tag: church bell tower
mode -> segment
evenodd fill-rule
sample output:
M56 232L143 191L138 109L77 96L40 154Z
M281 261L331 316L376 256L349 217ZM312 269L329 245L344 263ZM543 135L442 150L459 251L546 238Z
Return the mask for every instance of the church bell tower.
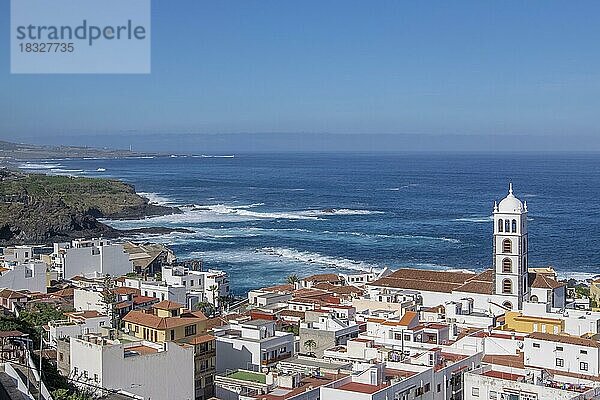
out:
M527 203L523 203L513 195L512 182L509 186L509 193L499 204L495 202L493 212L494 222L493 258L494 270L494 289L496 295L501 295L503 299L502 304L506 309L518 310L522 309L522 304L529 295L528 268Z

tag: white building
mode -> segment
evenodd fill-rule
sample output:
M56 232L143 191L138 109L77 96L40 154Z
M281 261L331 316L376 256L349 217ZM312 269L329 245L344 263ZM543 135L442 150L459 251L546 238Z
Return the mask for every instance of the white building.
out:
M93 288L81 289L75 288L74 293L73 303L75 311L95 311L104 315L108 311L107 305L104 301L102 295L101 288Z
M223 372L228 369L232 370L239 369L249 369L258 370L263 367L269 367L281 360L290 357L294 351L294 333L275 331L275 322L262 320L251 320L244 322L232 321L228 324L214 329L213 333L216 339L217 361L217 372Z
M352 374L321 387L320 392L320 400L387 400L391 399L406 400L419 399L438 400L463 399L463 375L467 370L475 368L480 365L481 354L470 354L448 350L434 349L430 351L422 352L417 356L406 362L380 362L360 364L355 364L355 370Z
M99 388L104 388L133 394L145 399L171 399L194 400L194 346L182 345L171 342L160 344L144 341L124 344L108 340L95 335L86 335L80 338L70 338L70 379L82 387L88 389L94 386L98 387L98 395L104 392Z
M497 400L508 399L541 400L549 399L556 400L576 400L597 398L600 394L600 390L597 386L584 383L575 383L569 384L553 381L551 375L540 371L515 371L509 372L492 365L487 365L464 374L464 400Z
M3 250L3 258L6 263L27 263L34 258L34 247L25 245L20 245L16 246L5 247Z
M54 266L59 272L62 278L69 279L75 276L83 276L87 278L94 278L103 277L107 275L114 276L121 276L133 271L133 265L124 249L122 244L113 243L106 239L94 239L90 240L78 239L66 244L55 243L52 258Z
M163 266L162 271L162 279L167 285L174 286L183 286L186 290L189 297L194 297L194 302L208 302L218 306L220 298L229 296L230 292L229 280L227 274L223 271L216 270L198 271L181 266Z
M47 289L47 265L40 261L31 261L31 262L12 264L6 264L6 267L0 268L0 288L4 287L16 290L26 290L32 292L37 292L46 293Z
M345 345L349 339L358 337L359 331L359 327L355 322L345 321L336 317L334 312L328 311L320 312L307 312L318 314L316 320L303 322L300 323L299 333L300 339L300 345L306 347L304 351L308 353L313 353L318 357L322 357L325 350L336 346ZM312 341L313 346L306 346L307 341Z
M105 327L109 328L111 325L111 321L109 316L100 313L96 311L78 311L64 314L68 318L64 320L51 321L48 323L49 331L49 345L55 347L56 347L58 340L69 337L80 337L78 336L94 333L99 333L101 328Z
M167 300L182 304L187 304L187 294L185 286L175 285L170 285L164 282L146 281L140 281L139 289L142 296L153 297L161 301Z
M574 374L582 376L597 377L600 373L599 367L600 363L600 342L590 339L586 339L574 336L549 334L547 333L536 332L531 334L525 338L523 350L524 356L524 365L553 371L557 374L564 374L567 376Z
M258 307L263 307L274 306L280 304L284 304L293 298L291 292L285 292L271 291L260 289L248 291L248 298L249 304Z

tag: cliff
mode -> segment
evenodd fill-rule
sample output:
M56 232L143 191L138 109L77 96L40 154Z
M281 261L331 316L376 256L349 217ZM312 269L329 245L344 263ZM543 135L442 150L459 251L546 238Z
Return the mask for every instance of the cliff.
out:
M80 237L103 236L114 237L124 233L99 222L97 218L124 219L134 219L182 212L176 208L153 205L147 199L136 194L134 187L118 180L75 177L53 176L16 172L0 168L0 245L23 243L46 243Z

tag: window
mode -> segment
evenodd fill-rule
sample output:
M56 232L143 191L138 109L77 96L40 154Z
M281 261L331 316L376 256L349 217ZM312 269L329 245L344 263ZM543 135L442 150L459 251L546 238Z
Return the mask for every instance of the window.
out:
M505 232L509 233L510 231L510 220L505 220Z
M59 353L59 360L61 363L64 359L64 353L60 352Z
M503 307L504 307L509 310L512 310L513 306L511 302L507 301L503 303Z
M498 400L498 393L495 391L490 391L489 395L489 399L492 400Z
M196 334L196 325L190 325L185 327L185 336L191 336Z
M557 346L556 349L556 351L563 351L563 347L561 346Z
M564 359L558 358L556 358L556 366L559 367L564 367Z
M190 286L194 286L194 280L191 280L190 282Z
M512 232L515 233L517 232L517 223L516 219L513 219L512 222Z
M473 387L472 390L472 396L475 397L479 397L479 388L475 387Z
M533 302L538 302L539 300L537 295L533 295L530 297L530 301Z
M511 253L512 251L512 243L510 239L504 239L503 244L503 252L506 253Z
M426 383L424 387L424 392L426 393L430 391L430 383Z
M503 232L503 221L504 220L500 219L498 221L498 232Z
M438 393L441 392L441 384L438 383L437 386L437 391Z
M540 348L540 344L538 343L533 343L533 348Z
M587 354L587 350L580 350L580 354Z
M502 262L502 272L505 273L511 273L512 271L512 262L509 258L505 258Z
M512 281L509 279L504 279L502 283L502 292L505 294L511 294L512 292Z
M580 362L580 370L584 371L588 371L589 366L587 362Z
M171 341L175 340L175 332L176 331L172 330L170 332L170 339Z

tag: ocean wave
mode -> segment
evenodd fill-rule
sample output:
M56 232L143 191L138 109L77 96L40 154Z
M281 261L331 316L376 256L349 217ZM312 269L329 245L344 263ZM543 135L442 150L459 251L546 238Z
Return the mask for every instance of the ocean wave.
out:
M580 282L585 282L600 277L600 274L596 273L592 273L579 271L557 271L557 278L560 280L565 280L574 279ZM598 269L598 267L590 267L590 269Z
M462 222L481 223L487 223L491 221L493 221L493 216L490 216L486 217L470 217L458 218L453 221Z
M172 200L165 196L158 193L148 192L138 192L137 194L149 200L150 204L158 205L162 205L175 204Z
M63 167L61 164L41 162L41 163L26 162L24 163L19 164L19 168L22 169L39 170L54 169Z
M295 261L308 264L316 264L324 266L328 268L339 268L349 270L362 271L366 272L370 271L379 272L382 270L379 266L362 261L357 261L344 258L337 258L320 254L319 253L302 251L287 248L275 247L265 247L257 250L261 252L261 253L276 257Z
M369 210L353 209L326 209L324 210L317 210L309 211L309 213L313 213L323 215L363 215L380 214L384 214L384 212L380 211Z
M197 158L235 158L235 155L207 155L201 154L203 155L193 155L190 157Z

